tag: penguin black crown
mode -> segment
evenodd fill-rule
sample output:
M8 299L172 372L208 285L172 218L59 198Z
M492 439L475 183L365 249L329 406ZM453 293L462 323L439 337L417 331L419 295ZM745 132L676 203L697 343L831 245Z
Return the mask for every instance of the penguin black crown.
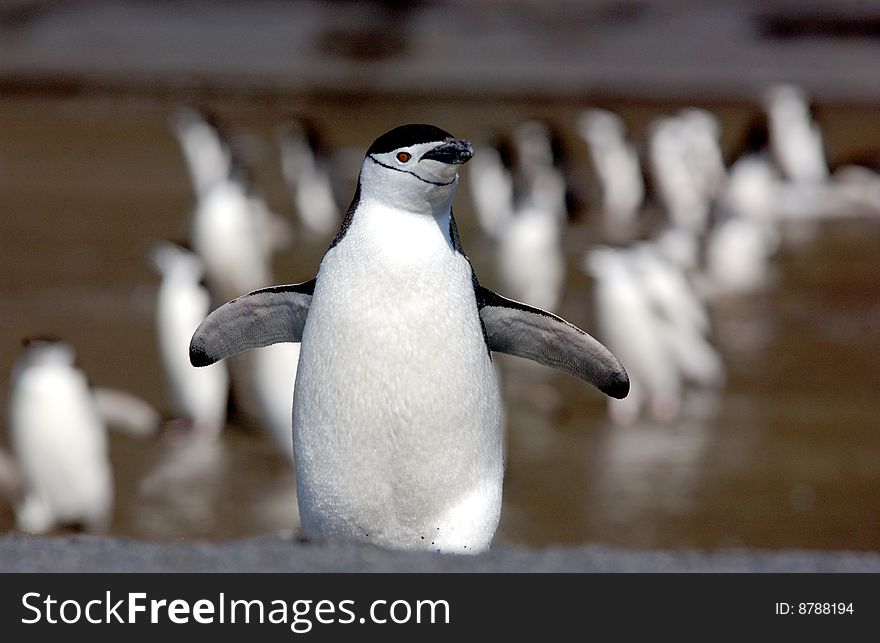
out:
M474 553L488 549L500 518L503 471L501 400L491 357L493 351L511 354L559 369L617 398L627 395L630 381L618 360L592 336L553 314L504 297L482 286L463 250L451 209L461 165L474 156L471 144L429 124L399 126L376 139L366 152L353 201L313 280L304 283L266 288L240 297L214 310L194 332L189 355L194 366L206 365L248 349L283 342L302 342L291 416L301 526L309 535L361 540L392 548Z

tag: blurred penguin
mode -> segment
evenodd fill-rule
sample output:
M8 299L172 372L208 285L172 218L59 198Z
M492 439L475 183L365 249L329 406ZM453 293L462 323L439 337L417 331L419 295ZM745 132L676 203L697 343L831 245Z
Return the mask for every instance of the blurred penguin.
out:
M585 254L584 269L595 278L594 297L600 337L621 352L620 358L631 377L631 387L635 386L635 398L609 404L610 417L618 424L632 424L646 409L654 421L664 423L678 419L696 390L712 393L725 383L725 369L721 356L711 341L711 325L708 309L683 268L667 258L662 248L654 241L644 241L625 248L596 247Z
M477 221L482 232L489 239L498 240L504 227L509 224L514 212L514 185L512 173L503 160L503 155L497 144L485 142L477 146L474 156L468 165L468 185Z
M282 124L278 130L277 138L281 153L282 173L293 200L296 211L302 223L314 235L324 237L336 231L341 223L341 212L334 193L331 177L327 165L318 154L305 124L300 121L289 121Z
M727 172L721 147L721 127L717 117L708 110L692 107L681 110L677 116L683 127L685 140L685 155L698 188L708 202L713 202L719 198L724 188Z
M155 244L151 253L152 264L162 277L157 297L156 328L161 361L165 376L168 399L175 416L191 424L194 434L211 439L219 435L225 424L229 386L229 378L225 362L198 369L189 364L189 346L192 334L209 312L211 306L209 293L200 283L205 269L197 255L176 244L163 242Z
M802 88L789 84L778 84L765 91L764 105L768 118L770 146L776 161L787 179L799 183L820 183L829 179L829 170L825 155L821 131L811 116L809 103L806 93Z
M564 223L567 219L566 192L566 181L564 171L557 165L557 156L553 133L545 122L533 119L521 122L513 130L511 138L515 154L514 177L514 189L517 200L526 200L537 191L555 197L552 209L561 217Z
M635 271L649 300L659 328L664 337L666 344L683 380L690 384L707 388L717 388L725 382L725 371L720 354L710 341L711 325L707 307L682 269L664 257L654 243L644 242L635 245L630 251Z
M631 261L624 251L606 246L599 246L588 251L584 258L583 269L595 279L593 292L599 338L617 355L630 377L630 394L622 400L609 400L609 415L615 423L627 425L635 422L646 407L655 421L668 422L678 417L681 403L682 380L663 332L657 323L651 301L646 295Z
M517 206L510 220L500 235L496 255L496 264L499 276L508 295L519 301L528 301L545 310L553 311L558 310L563 294L566 275L566 266L562 243L564 228L564 215L560 208L560 203L565 197L559 191L560 185L549 175L535 177L531 186L531 191Z
M496 258L497 271L506 290L514 299L531 302L547 310L558 310L563 294L566 275L566 266L562 243L567 220L566 199L566 185L563 173L554 164L554 157L549 128L543 122L531 120L522 123L514 130L513 137L517 160L513 173L515 202L513 211L499 231Z
M720 202L721 215L707 236L705 250L705 263L703 291L706 296L725 296L749 293L765 288L771 282L772 270L770 260L779 247L778 212L781 177L764 154L749 154L740 158L731 166L727 183Z
M83 372L75 366L75 352L69 344L50 339L30 339L13 366L8 413L10 440L24 489L23 498L15 505L17 525L21 530L36 534L48 532L57 526L80 526L90 531L104 531L110 524L113 502L113 480L105 425Z
M783 230L785 242L800 245L813 241L819 232L818 222L812 217L800 212L798 205L807 204L809 210L814 210L816 203L827 196L825 189L830 175L820 129L811 116L807 93L800 87L789 84L779 84L768 89L764 95L764 108L767 115L770 150L787 183L786 198L795 202L794 217L786 217L788 221Z
M653 178L662 202L673 226L688 230L698 237L704 233L710 222L710 215L723 190L726 179L726 171L720 141L720 125L716 116L709 111L698 108L685 108L673 116L656 119L649 127L649 153Z
M248 181L242 177L233 176L210 189L206 195L199 199L192 219L191 244L203 263L208 284L217 304L224 303L242 294L272 284L271 254L267 245L265 211L249 192Z
M694 162L691 156L688 124L677 117L663 117L653 120L649 127L649 158L653 180L661 201L672 225L690 230L697 236L701 236L707 226L711 205L711 198L707 195L701 182L701 175L694 172Z
M179 142L196 196L201 197L207 193L209 189L227 179L232 168L232 151L220 134L217 124L209 117L189 108L180 108L172 115L171 124L172 130Z
M578 131L587 144L593 166L601 188L604 233L612 239L622 240L633 237L637 229L637 218L645 197L645 188L638 153L634 145L627 140L624 122L619 116L606 110L591 109L584 112L578 120Z

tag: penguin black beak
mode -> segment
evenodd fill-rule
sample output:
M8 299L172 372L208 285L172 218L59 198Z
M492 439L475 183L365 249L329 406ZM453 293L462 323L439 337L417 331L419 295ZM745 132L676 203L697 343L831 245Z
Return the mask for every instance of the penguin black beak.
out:
M420 160L433 160L453 165L464 164L472 158L474 153L473 148L470 142L464 139L450 139L425 153Z

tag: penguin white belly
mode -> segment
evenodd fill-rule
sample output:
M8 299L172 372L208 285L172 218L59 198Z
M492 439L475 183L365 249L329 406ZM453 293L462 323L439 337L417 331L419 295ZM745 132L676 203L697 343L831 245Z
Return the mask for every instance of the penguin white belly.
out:
M467 553L487 549L500 516L503 467L500 394L479 319L469 262L451 248L443 230L443 219L389 211L389 217L373 217L369 228L355 219L345 238L324 256L304 331L294 399L294 444L300 512L304 529L315 534L356 538L391 547Z

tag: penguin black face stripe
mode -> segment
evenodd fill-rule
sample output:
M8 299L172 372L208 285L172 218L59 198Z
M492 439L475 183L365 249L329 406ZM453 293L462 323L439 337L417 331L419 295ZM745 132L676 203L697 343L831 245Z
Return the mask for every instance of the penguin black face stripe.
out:
M458 177L454 177L451 181L443 183L444 182L437 182L431 181L419 176L411 171L398 168L392 166L381 162L371 154L369 158L374 162L382 167L410 175L425 183L437 186L446 186L450 185L456 181Z

